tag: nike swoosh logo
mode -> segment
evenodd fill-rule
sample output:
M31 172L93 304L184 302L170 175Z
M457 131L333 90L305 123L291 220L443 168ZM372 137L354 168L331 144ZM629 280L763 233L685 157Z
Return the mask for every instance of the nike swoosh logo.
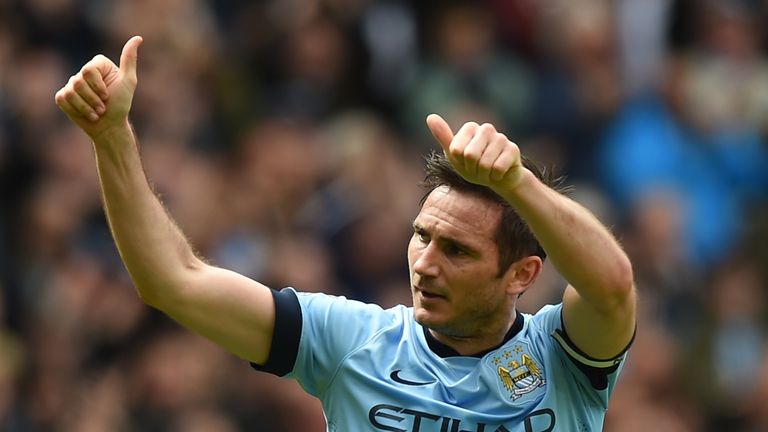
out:
M431 384L435 381L427 382L421 382L411 381L400 377L399 374L402 370L395 370L390 374L390 378L395 382L411 386L421 386Z

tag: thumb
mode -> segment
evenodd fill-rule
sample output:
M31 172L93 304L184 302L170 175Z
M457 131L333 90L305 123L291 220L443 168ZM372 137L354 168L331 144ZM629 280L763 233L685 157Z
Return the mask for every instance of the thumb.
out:
M426 120L427 125L435 139L438 141L446 154L448 153L450 145L454 137L454 135L449 125L442 117L437 114L430 114Z
M144 40L141 36L135 36L128 40L123 48L120 60L120 64L119 68L123 75L132 78L134 81L136 78L136 74L138 55L138 48Z

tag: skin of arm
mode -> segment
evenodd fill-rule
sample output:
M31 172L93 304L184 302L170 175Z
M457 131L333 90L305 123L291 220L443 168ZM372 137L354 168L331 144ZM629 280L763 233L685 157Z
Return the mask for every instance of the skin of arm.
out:
M427 124L456 170L468 181L489 187L510 203L530 227L556 268L569 283L563 298L563 319L568 335L575 345L589 356L599 359L612 358L626 348L634 335L637 301L630 261L611 233L584 207L543 184L528 170L522 166L519 148L489 124L467 123L454 135L449 126L441 117L433 114L427 118Z
M186 239L151 189L144 172L134 133L128 121L128 114L137 82L136 71L138 48L142 41L141 37L133 37L124 46L119 67L103 56L96 56L55 95L56 103L93 141L105 212L118 250L142 300L148 304L159 309L189 329L210 339L242 358L262 365L268 358L274 326L275 311L270 291L266 286L236 273L209 265L197 257Z

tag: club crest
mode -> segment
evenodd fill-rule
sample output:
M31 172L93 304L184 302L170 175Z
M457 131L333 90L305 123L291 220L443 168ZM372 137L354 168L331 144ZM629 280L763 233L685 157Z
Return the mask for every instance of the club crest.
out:
M520 345L515 345L512 350L505 350L499 355L493 357L491 361L496 367L497 374L503 385L511 394L512 400L516 400L538 388L546 385L546 381L542 369L530 355L524 352Z

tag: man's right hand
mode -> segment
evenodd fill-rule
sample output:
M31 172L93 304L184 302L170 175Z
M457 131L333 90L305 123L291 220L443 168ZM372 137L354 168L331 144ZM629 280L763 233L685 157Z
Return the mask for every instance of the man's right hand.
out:
M55 94L56 103L72 121L94 140L106 131L116 127L125 127L137 81L137 66L138 48L143 40L140 36L133 36L123 47L119 67L103 55L98 55L84 65L80 72L70 78L67 84Z

